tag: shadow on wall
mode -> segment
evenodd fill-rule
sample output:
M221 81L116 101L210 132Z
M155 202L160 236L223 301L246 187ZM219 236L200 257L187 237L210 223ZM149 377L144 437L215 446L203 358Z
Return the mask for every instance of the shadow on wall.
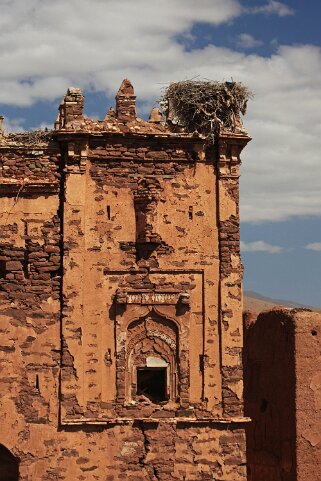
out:
M252 418L252 422L248 425L246 434L247 440L247 451L248 481L296 481L296 462L295 447L296 437L295 414L295 358L294 327L293 318L284 310L275 310L261 313L256 320L256 314L249 311L244 312L244 393L245 415Z
M11 454L9 450L2 445L0 445L0 481L18 481L19 477L19 462L17 458Z

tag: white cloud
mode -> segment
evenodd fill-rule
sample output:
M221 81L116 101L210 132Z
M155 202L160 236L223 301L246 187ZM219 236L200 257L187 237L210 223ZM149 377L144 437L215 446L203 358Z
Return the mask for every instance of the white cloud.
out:
M3 124L3 129L5 133L12 132L22 132L25 130L23 126L25 119L23 118L13 118L11 119L5 118Z
M260 13L265 14L275 14L281 17L282 17L290 15L294 15L294 10L285 4L284 3L273 0L269 0L268 3L262 6L255 7L247 9L248 12L256 14Z
M26 130L25 126L24 126L26 119L22 118L13 118L11 119L5 118L3 124L3 130L5 133L18 132L22 132L26 131ZM37 130L41 129L42 130L48 129L49 130L53 129L53 124L49 124L45 122L42 122L38 125L36 125L29 128L27 130Z
M321 106L321 86L315 80L315 74L321 75L321 52L319 48L311 46L281 46L275 55L270 58L247 57L245 64L248 70L246 74L241 73L243 81L250 86L255 93L255 97L249 106L249 114L244 123L253 137L252 142L247 146L242 155L243 161L241 184L241 216L244 221L252 221L283 220L291 217L309 215L321 215L321 195L319 183L320 173L321 125L319 117Z
M188 35L195 22L206 22L214 26L231 21L245 12L238 0L199 0L196 8L194 0L163 0L159 2L123 0L57 0L53 2L49 0L1 0L0 37L0 63L5 66L0 73L0 103L24 106L32 105L36 100L52 100L63 94L68 84L81 84L84 88L102 89L110 93L116 89L124 75L128 72L135 76L139 70L146 76L149 89L155 91L153 73L157 74L167 72L177 71L187 58L184 48L174 40L179 35ZM167 73L166 80L171 80Z
M46 122L41 122L41 123L37 125L30 128L29 130L52 130L54 128L53 124L50 124Z
M206 22L217 25L234 20L245 12L237 0L199 0L196 8L194 0L163 0L159 2L123 0L55 0L1 0L0 31L0 64L5 67L0 70L0 103L27 107L40 100L60 100L70 84L92 91L102 91L114 96L123 78L128 76L134 84L137 96L147 111L160 95L161 87L172 81L198 76L220 80L234 79L244 83L255 93L244 122L253 139L242 153L241 214L243 221L276 221L295 216L321 215L320 166L319 153L321 149L321 86L317 79L321 78L321 50L309 45L279 46L271 57L242 53L210 44L203 48L187 51L176 37L190 34L194 22ZM285 16L288 7L283 3L270 1L264 6L265 10L255 13L273 13Z
M317 251L321 251L321 242L317 242L313 243L310 243L305 246L306 249L309 250Z
M252 35L245 33L241 33L237 38L237 42L236 40L237 46L238 46L244 49L252 49L262 45L262 41L255 39Z
M272 254L278 254L284 251L284 248L277 246L272 245L264 241L260 240L247 243L241 241L241 251L244 252L266 252Z

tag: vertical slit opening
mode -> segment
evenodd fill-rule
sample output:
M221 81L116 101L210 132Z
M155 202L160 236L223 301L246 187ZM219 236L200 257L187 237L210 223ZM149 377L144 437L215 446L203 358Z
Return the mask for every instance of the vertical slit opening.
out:
M110 205L107 205L107 217L109 221L111 218L111 210Z
M4 260L0 261L0 278L5 279L6 277L7 272L6 267L6 261L2 261Z
M25 240L24 257L22 262L22 266L25 278L29 278L29 241L27 237L28 235L28 226L27 222L24 222L24 236L26 237Z

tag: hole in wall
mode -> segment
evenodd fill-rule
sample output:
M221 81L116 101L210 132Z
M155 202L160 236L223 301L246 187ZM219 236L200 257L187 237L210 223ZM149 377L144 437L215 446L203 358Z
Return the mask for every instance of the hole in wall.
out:
M314 329L311 330L311 335L313 336L317 336L317 331Z
M5 279L6 277L7 272L6 267L6 261L0 261L0 278Z
M107 205L107 217L109 221L111 218L111 210L110 205Z
M268 403L266 399L262 398L260 402L260 412L264 413L265 412L266 412L268 405Z
M188 213L189 219L189 220L193 220L193 207L191 206L190 205Z
M29 242L26 237L25 242L24 257L22 261L22 266L25 278L28 279L29 277ZM25 220L24 225L24 236L28 237L29 234L28 229L28 224Z
M35 387L39 392L39 377L37 373L36 375L35 383Z
M22 262L22 266L25 278L29 278L29 253L27 245L26 246L24 252L24 257Z
M167 400L167 391L166 387L167 383L167 368L137 368L137 395L143 395L150 399L154 403L165 401Z

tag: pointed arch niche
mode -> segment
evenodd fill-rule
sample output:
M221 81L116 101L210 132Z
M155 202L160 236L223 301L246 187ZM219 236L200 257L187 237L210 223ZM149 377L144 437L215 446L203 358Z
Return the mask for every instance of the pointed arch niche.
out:
M145 309L138 317L129 319L129 321L123 324L123 328L118 330L117 341L117 364L116 368L117 378L117 398L119 403L138 403L146 397L153 404L171 402L182 404L182 399L187 402L189 379L188 357L180 325L176 320L161 312L155 307Z

